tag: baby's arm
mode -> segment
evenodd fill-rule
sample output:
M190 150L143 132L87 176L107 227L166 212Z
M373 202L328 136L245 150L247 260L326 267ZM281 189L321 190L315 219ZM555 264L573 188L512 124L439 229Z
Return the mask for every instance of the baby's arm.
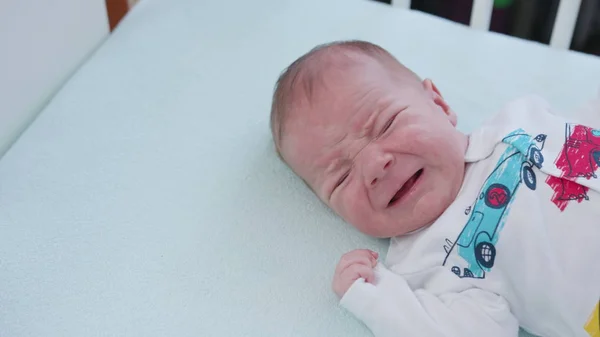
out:
M398 336L441 337L483 336L490 337L518 337L518 322L511 313L507 302L501 296L475 288L456 293L450 293L435 295L423 289L413 291L402 277L377 264L374 270L373 281L368 282L362 277L358 277L342 297L341 304L367 325L376 337ZM336 282L334 277L334 291Z

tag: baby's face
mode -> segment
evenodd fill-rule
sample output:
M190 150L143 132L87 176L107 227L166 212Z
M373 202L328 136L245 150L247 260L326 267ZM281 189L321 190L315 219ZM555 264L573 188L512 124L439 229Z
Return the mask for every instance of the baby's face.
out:
M281 146L283 156L290 165L312 188L320 198L344 219L366 234L378 237L392 237L416 230L433 222L455 199L464 178L464 157L468 138L456 129L456 117L430 81L409 85L403 84L389 76L389 71L374 61L368 61L361 69L343 74L338 79L326 79L329 89L323 90L309 107L290 116Z

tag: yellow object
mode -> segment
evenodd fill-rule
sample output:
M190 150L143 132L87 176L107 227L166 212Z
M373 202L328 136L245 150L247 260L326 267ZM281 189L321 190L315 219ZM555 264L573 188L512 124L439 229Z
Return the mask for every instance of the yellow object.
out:
M594 310L590 316L585 326L585 329L591 337L600 337L600 303L599 301L597 305L596 305Z

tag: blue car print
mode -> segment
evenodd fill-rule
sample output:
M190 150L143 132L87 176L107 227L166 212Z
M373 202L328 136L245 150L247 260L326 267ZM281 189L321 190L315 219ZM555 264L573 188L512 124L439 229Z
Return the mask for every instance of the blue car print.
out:
M496 255L496 245L506 217L509 212L514 197L522 182L531 190L536 190L536 176L532 166L541 168L544 160L541 152L547 135L541 134L532 138L520 128L506 136L502 141L509 145L501 156L495 168L485 181L475 202L466 212L471 216L454 243L447 239L444 247L446 254L443 264L445 266L451 253L455 251L465 262L465 266L453 265L450 270L461 278L485 278L485 273L490 271L494 264Z

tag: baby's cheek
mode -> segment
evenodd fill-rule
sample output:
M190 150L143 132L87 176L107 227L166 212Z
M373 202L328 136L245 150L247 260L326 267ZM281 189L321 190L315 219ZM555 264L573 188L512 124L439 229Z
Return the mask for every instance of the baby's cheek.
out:
M348 222L355 226L360 228L360 226L369 221L367 220L369 215L367 211L369 209L368 205L368 201L362 194L360 190L353 189L349 189L345 195L340 208L340 215Z
M414 126L409 126L398 136L402 138L401 143L405 144L405 150L410 153L419 154L424 157L431 157L443 154L444 140L444 136L430 129L428 129L426 125L412 125Z
M348 213L352 210L351 203L352 201L346 190L332 199L330 206L334 211L334 212L347 221L351 221L351 213Z

